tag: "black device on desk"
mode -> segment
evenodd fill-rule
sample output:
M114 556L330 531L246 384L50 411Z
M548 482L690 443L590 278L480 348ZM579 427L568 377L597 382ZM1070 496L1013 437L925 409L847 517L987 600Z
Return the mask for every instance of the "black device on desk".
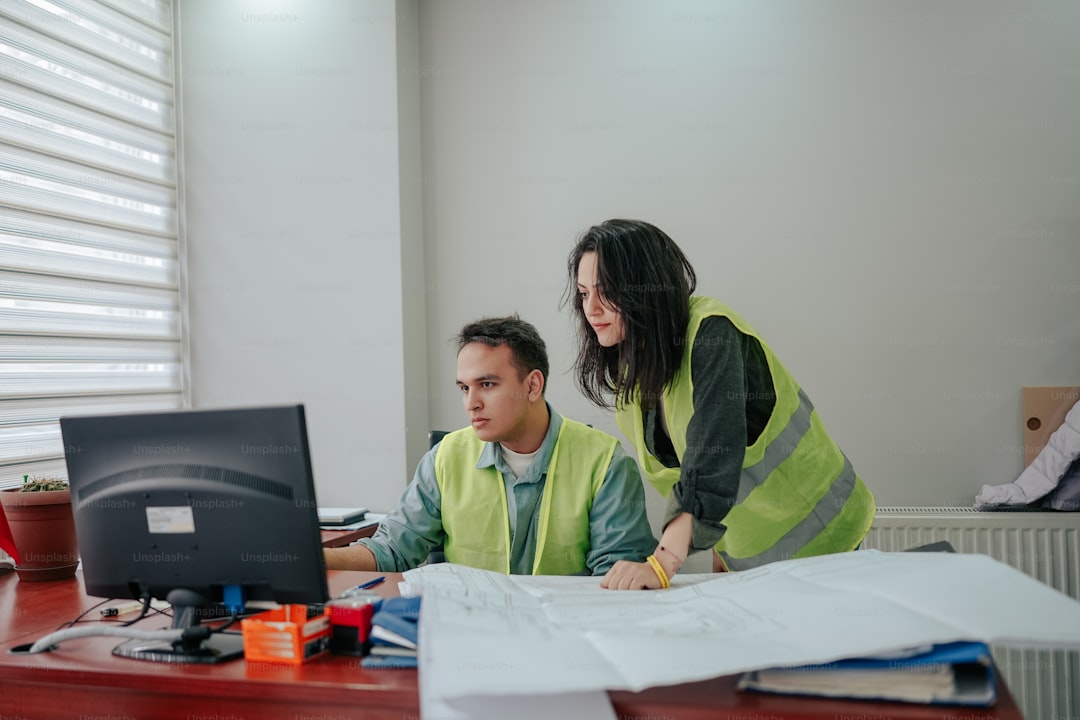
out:
M198 628L201 611L210 604L222 602L238 611L247 600L317 604L329 599L303 405L289 406L72 417L60 418L86 593L100 597L157 598L174 604L173 628ZM115 648L114 654L168 662L217 662L242 656L242 636L190 630L183 641L131 641Z

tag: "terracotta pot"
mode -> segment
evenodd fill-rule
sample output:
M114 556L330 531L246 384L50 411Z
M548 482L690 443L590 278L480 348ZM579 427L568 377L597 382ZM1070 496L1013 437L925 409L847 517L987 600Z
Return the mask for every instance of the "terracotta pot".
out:
M0 491L0 499L21 559L15 570L22 581L39 581L63 579L73 576L78 564L78 550L69 489L37 492L20 492L16 489Z

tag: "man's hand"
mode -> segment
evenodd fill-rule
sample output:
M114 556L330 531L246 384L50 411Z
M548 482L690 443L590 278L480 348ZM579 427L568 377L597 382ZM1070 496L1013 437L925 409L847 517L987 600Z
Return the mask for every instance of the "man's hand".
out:
M616 590L660 589L661 581L652 567L649 563L637 563L626 561L617 561L601 580L601 587Z

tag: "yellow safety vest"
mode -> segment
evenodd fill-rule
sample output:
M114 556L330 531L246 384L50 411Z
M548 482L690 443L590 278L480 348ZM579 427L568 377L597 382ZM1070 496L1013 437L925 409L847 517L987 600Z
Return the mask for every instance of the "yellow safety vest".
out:
M594 497L605 479L617 442L616 438L564 417L552 453L540 502L536 548L532 569L533 575L566 575L587 571L586 559L590 546L590 514ZM509 574L511 545L505 483L497 467L476 468L485 444L470 427L450 433L443 438L435 457L436 480L441 494L442 519L446 535L444 552L447 561Z
M741 332L758 340L764 352L776 392L775 409L761 434L746 451L735 502L723 521L727 531L715 547L730 569L746 569L783 559L847 551L856 548L868 532L876 511L872 496L836 443L829 436L808 397L753 328L727 306L708 297L691 297L690 318L682 364L676 377L664 390L663 407L670 437L680 463L685 453L687 428L694 413L691 361L693 342L705 317L724 316ZM635 447L644 475L665 498L680 477L680 468L667 468L646 449L640 400L617 408L617 423Z

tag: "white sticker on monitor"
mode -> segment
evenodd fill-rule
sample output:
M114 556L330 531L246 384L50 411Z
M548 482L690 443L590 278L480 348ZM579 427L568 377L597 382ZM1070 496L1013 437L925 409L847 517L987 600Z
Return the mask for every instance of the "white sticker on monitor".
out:
M170 507L147 507L146 511L149 531L152 534L170 534L195 533L195 525L191 506L172 506Z

